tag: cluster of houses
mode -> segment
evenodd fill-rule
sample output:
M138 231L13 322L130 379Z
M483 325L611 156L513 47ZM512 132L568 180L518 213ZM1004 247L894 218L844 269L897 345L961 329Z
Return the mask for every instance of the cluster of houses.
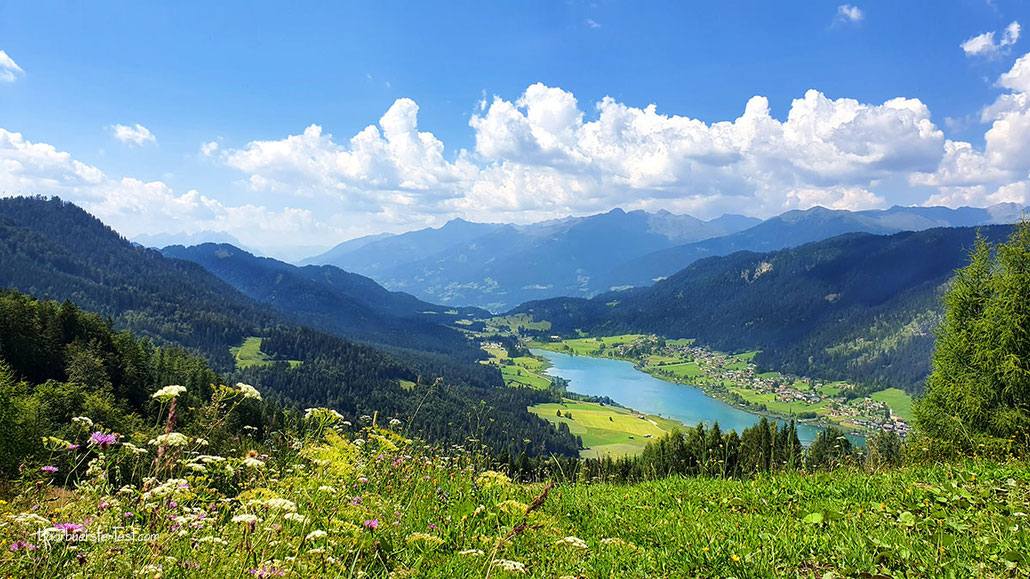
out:
M666 347L662 353L676 354L693 361L704 370L706 377L717 381L728 380L735 384L762 394L773 393L778 401L814 404L825 402L831 418L835 418L843 424L865 429L891 431L905 436L911 427L905 420L893 413L885 403L867 397L848 400L846 396L832 396L822 392L825 382L783 373L775 378L756 375L754 364L749 364L743 369L727 369L728 356L703 349L701 347ZM834 385L841 393L851 389L854 385L845 382ZM634 345L619 346L629 351ZM806 384L807 388L799 388L798 383Z

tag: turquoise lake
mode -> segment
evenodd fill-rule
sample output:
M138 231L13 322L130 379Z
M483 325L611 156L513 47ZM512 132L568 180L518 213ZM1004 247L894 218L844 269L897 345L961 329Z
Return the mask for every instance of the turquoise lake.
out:
M547 374L561 377L569 381L569 388L572 392L593 396L606 396L623 406L648 414L655 414L678 420L689 426L696 425L699 421L709 425L716 421L724 433L732 429L739 433L744 429L759 422L761 417L734 407L707 395L698 387L674 383L658 379L635 368L633 364L625 361L574 355L543 350L533 349L533 353L549 360L552 365ZM803 444L811 444L821 428L798 424L798 436ZM864 443L862 437L849 437L853 442Z

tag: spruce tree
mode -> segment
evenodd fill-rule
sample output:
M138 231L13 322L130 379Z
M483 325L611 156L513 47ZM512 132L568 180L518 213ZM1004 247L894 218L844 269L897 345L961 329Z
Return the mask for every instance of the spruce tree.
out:
M938 331L933 358L933 370L927 381L927 391L915 406L916 425L920 434L950 450L971 451L984 442L1024 435L1030 425L1030 223L1023 221L1005 243L998 245L995 256L990 244L979 237L970 256L970 264L957 272L944 299L945 319Z

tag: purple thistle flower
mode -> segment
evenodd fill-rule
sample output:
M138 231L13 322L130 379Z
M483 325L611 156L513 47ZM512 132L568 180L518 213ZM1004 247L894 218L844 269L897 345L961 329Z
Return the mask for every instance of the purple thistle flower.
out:
M115 434L107 434L100 431L91 433L90 440L93 444L101 446L102 448L106 448L117 441Z
M58 469L57 467L50 465L46 465L48 466L42 466L40 470L44 472L51 473L55 473L59 470Z
M366 520L361 524L365 527L371 529L375 529L379 527L380 523L377 519L372 519L370 520Z

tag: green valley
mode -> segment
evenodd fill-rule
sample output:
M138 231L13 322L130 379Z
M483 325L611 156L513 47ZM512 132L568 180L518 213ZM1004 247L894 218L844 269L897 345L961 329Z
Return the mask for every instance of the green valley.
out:
M904 434L910 429L912 397L899 389L886 389L867 396L854 396L855 385L845 382L829 382L775 372L758 373L753 363L757 351L729 354L714 351L695 345L692 340L665 340L653 335L625 334L621 335L528 342L528 346L577 355L611 358L630 361L639 369L660 379L698 386L710 395L748 411L776 418L799 419L816 424L831 425L862 433L889 430Z

